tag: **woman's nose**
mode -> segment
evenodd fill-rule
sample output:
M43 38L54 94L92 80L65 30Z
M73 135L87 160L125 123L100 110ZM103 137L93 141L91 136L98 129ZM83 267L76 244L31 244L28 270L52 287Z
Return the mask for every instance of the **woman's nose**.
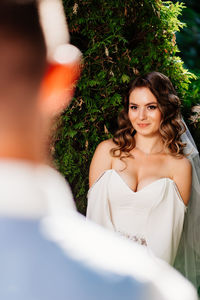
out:
M146 109L144 108L140 108L139 113L139 119L142 120L146 119Z

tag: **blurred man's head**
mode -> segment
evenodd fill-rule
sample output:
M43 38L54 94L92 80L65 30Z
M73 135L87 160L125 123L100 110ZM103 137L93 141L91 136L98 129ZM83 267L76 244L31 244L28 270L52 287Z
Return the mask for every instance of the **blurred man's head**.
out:
M40 141L42 132L40 120L40 115L37 109L37 98L41 83L46 67L46 47L41 27L40 26L36 3L35 1L26 0L0 0L0 157L8 157L34 160L40 159L37 154L41 152L41 143Z
M27 1L1 0L0 3L0 107L7 105L22 107L27 105L31 100L36 99L37 92L46 67L46 48L41 28L39 22L37 7L35 1Z
M44 14L48 14L47 6L43 6L43 14L38 15L38 4L44 3L37 0L0 0L0 157L5 156L10 156L14 157L25 156L25 147L27 152L33 148L34 136L38 144L40 140L46 140L51 128L51 124L53 117L61 112L70 102L74 89L74 82L79 75L80 67L80 51L76 52L75 61L69 62L69 58L73 51L66 51L66 45L60 49L64 52L64 61L57 63L50 68L49 67L44 79L44 74L47 69L46 46L40 23L44 18ZM74 64L73 71L69 68ZM8 140L6 148L5 137ZM48 91L47 96L43 91ZM37 128L40 121L40 129ZM31 149L27 150L29 144ZM43 2L47 4L48 0ZM16 147L18 143L19 149ZM53 99L53 104L50 100Z

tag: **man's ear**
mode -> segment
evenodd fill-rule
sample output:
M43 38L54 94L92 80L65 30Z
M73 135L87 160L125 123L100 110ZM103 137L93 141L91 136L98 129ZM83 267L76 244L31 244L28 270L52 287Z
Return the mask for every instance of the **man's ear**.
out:
M39 108L43 114L45 114L50 117L53 117L60 114L69 105L74 93L76 83L80 75L81 67L81 52L77 48L69 44L60 46L60 50L55 53L54 60L48 64L46 72L42 81L39 98L38 105L39 103Z
M70 37L63 4L63 0L55 0L51 1L47 0L38 0L38 10L40 22L46 43L47 49L47 59L49 63L47 70L42 82L41 87L38 104L39 104L39 108L44 115L44 117L53 117L60 114L69 104L74 92L76 82L80 75L81 53L79 49L69 43L70 41Z

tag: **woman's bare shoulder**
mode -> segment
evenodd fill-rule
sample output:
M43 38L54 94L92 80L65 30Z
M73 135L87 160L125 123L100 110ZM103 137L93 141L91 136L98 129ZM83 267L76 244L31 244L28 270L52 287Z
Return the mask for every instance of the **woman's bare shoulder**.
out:
M179 157L175 156L169 155L167 159L167 163L169 163L169 165L173 170L177 170L179 172L185 172L190 173L192 168L191 164L188 158L184 156Z
M112 157L110 153L110 151L115 145L111 138L100 143L97 147L91 162L89 176L89 185L92 186L95 181L100 177L103 172L112 168Z
M168 167L170 168L169 171L171 179L173 179L177 186L181 196L185 205L188 205L188 202L190 198L191 187L192 181L192 167L190 162L185 156L179 157L172 156L169 158L169 162Z
M111 152L109 151L117 145L113 142L113 140L111 139L107 139L109 140L105 140L98 144L97 149L96 147L96 151L100 151L105 152L103 151L109 152Z

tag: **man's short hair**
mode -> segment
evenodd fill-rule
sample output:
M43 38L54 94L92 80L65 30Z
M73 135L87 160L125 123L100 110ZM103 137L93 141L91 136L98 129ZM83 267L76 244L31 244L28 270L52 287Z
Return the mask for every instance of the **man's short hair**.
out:
M20 71L28 74L32 74L32 78L34 78L40 80L44 72L46 65L46 47L42 30L40 25L37 7L37 2L33 0L28 0L24 1L20 0L0 0L0 63L2 58L1 55L1 50L8 40L17 45L22 47L22 51L26 51L26 59L24 59L23 66L21 66ZM0 72L4 72L3 68ZM1 70L1 64L0 67Z

